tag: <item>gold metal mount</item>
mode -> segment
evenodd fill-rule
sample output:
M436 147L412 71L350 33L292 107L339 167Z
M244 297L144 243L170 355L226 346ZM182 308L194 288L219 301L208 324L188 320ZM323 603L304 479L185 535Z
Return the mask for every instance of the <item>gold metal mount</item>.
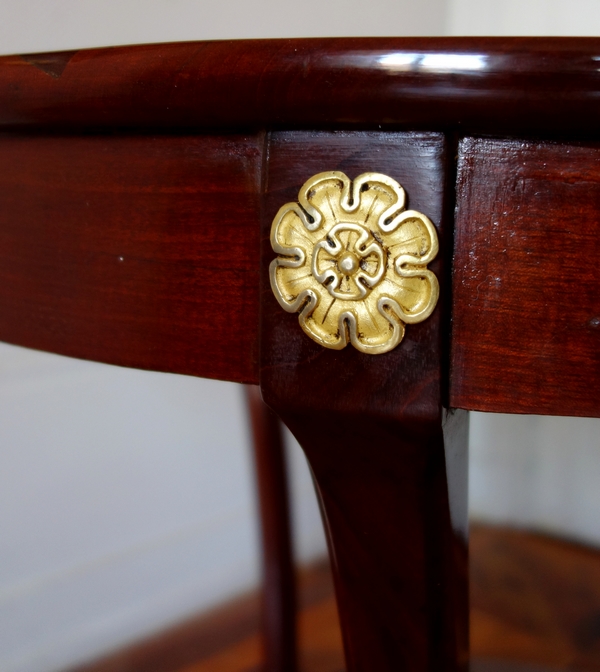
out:
M405 209L405 192L398 182L382 174L365 172L352 182L343 172L331 171L314 175L300 189L298 203L289 203L280 208L272 224L270 245L279 256L270 265L271 286L280 305L288 312L299 312L299 322L305 333L322 346L338 350L344 348L349 341L361 352L372 354L386 353L396 347L403 338L406 324L421 322L431 315L440 296L437 277L425 267L438 253L438 238L432 222L422 213Z

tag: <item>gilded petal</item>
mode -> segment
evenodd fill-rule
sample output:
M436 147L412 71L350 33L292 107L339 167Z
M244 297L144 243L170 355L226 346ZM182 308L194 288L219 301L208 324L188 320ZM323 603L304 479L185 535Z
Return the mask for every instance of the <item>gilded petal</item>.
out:
M320 173L304 184L299 193L299 202L312 220L309 225L315 230L319 230L324 221L327 225L326 229L330 228L344 218L345 210L342 206L342 201L348 201L350 182L346 175L336 170L324 173Z
M439 295L439 284L434 274L426 269L422 268L415 271L418 275L407 277L400 276L393 272L388 272L385 279L373 290L371 296L375 296L377 301L382 298L389 298L398 304L399 313L395 310L402 321L406 323L415 323L424 320L433 312Z
M400 341L404 334L404 326L397 316L379 305L378 293L372 292L365 300L357 304L354 311L356 322L354 329L350 328L350 337L353 344L359 350L373 354L380 354L394 348Z
M356 178L353 186L355 207L361 215L360 219L362 224L370 229L378 228L382 231L386 230L386 222L390 221L404 209L405 197L403 188L394 180L384 175L376 173L365 173Z
M300 295L310 289L320 289L320 285L316 283L307 265L297 268L284 266L276 264L272 270L272 284L274 284L280 297L280 303L285 304L286 307L296 303Z
M437 235L432 223L426 216L414 211L406 211L394 220L394 224L390 231L384 232L382 236L385 247L389 250L389 254L393 257L397 266L407 263L420 264L426 265L437 255L438 249Z
M297 250L301 251L302 262L311 256L313 247L323 235L308 229L306 225L306 216L295 203L281 208L276 218L272 229L271 240L273 248L280 254L292 257L298 257Z
M326 292L322 292L314 309L310 311L303 311L299 318L300 324L305 332L316 341L325 347L333 349L342 349L347 343L347 337L344 325L340 323L340 317L349 302L334 298Z

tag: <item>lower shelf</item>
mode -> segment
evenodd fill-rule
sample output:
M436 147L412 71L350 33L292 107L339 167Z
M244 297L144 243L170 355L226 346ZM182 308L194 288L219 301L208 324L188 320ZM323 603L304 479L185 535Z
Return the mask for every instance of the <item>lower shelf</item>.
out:
M471 529L470 544L472 672L541 672L571 669L600 672L600 551L535 534L474 524ZM252 594L95 663L78 668L72 672L257 672L260 668L259 595ZM325 561L299 571L300 614L299 625L301 668L303 672L344 672L342 647L330 574Z

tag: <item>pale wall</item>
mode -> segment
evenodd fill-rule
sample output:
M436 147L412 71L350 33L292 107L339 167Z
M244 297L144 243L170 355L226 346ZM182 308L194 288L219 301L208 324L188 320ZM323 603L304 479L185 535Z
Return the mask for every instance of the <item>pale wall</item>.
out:
M234 1L208 0L0 0L0 53L16 53L79 48L103 45L192 40L274 37L403 35L435 35L444 33L446 22L446 0L371 0L367 3L354 0L241 0Z
M600 2L596 0L448 0L447 26L448 34L455 35L511 35L600 36Z

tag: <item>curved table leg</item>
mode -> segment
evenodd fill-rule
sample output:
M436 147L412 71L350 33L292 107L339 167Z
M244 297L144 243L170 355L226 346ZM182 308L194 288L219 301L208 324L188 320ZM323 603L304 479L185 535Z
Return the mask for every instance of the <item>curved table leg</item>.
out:
M440 414L439 419L389 418L328 411L310 411L278 406L278 410L305 450L315 478L328 538L344 641L348 672L395 672L399 670L447 672L467 669L467 625L468 621L465 489L448 478L450 471L460 481L466 455L466 413ZM459 501L450 501L449 488L455 496Z
M450 282L449 263L452 251L452 149L442 134L350 131L345 133L282 131L269 134L267 172L263 187L260 384L265 402L276 411L301 443L312 469L319 494L329 542L348 672L455 672L466 669L468 629L466 518L466 469L467 415L461 412L449 413L443 409L448 382L445 355L448 351ZM349 345L340 351L322 347L303 334L296 314L284 312L271 291L268 267L275 255L270 243L271 225L284 202L295 202L306 178L324 171L341 170L352 179L368 170L394 176L407 192L410 208L427 214L437 229L440 252L428 266L440 281L439 305L426 321L408 326L402 343L386 354L368 355ZM335 219L341 211L329 203L321 207Z
M252 428L262 533L263 565L263 632L265 655L265 672L296 672L296 613L295 580L291 547L288 493L284 447L279 418L263 403L258 386L245 387Z

